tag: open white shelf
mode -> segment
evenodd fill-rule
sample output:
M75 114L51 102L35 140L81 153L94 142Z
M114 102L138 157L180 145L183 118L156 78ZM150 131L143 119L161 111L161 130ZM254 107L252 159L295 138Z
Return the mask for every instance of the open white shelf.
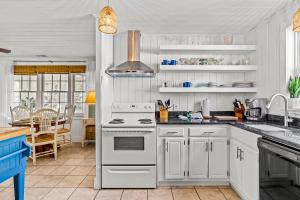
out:
M220 51L255 51L256 49L256 45L160 45L160 50L199 50L208 50L215 51L213 50Z
M160 71L210 71L229 72L240 72L255 71L257 70L257 66L255 65L160 65Z
M249 53L255 51L256 51L256 45L160 45L160 51L163 51L164 53L169 52L177 52L182 54L183 53L188 53L196 51L201 51L204 53L206 53L204 52L216 54L214 53L231 54L240 54Z
M202 87L196 88L190 87L192 88L174 87L163 87L159 88L159 90L160 93L255 93L257 92L257 88L253 87L249 88L239 88L231 87L233 88L219 87Z

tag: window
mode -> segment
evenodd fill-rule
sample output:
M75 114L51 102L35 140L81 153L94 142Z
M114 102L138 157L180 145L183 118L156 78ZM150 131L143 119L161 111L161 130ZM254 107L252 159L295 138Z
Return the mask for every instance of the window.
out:
M85 84L86 80L85 79L85 75L83 74L73 74L73 81L74 79L73 86L73 101L76 106L76 108L75 112L78 113L82 113L84 109L84 100L86 88Z
M46 74L42 75L42 89L43 87L42 94L42 103L43 107L46 107L51 108L56 110L60 109L61 112L63 112L65 107L68 103L69 102L68 98L69 86L69 75L67 74Z
M14 91L13 102L14 106L22 104L20 103L26 101L27 101L31 98L33 98L35 102L37 98L37 75L16 75L14 78Z
M71 104L76 104L76 114L83 114L85 106L84 105L84 101L86 90L86 82L85 73L73 73L71 74L50 74L28 75L14 75L14 106L19 105L23 99L23 102L32 97L36 103L36 108L46 107L51 108L57 110L59 109L62 114L66 105Z

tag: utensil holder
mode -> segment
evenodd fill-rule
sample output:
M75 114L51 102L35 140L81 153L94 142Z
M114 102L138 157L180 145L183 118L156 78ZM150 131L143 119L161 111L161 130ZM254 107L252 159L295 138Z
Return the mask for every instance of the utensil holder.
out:
M244 113L243 109L237 108L234 109L235 115L235 117L238 117L238 119L243 119L244 117Z
M160 119L168 119L168 110L160 110Z

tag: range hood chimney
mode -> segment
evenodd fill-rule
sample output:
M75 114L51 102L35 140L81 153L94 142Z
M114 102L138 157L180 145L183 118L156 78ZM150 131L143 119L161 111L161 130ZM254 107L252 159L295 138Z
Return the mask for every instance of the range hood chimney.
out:
M107 74L114 77L154 77L155 75L154 70L140 61L140 41L141 35L140 31L136 30L132 31L133 30L129 30L128 33L128 61L125 62L117 66L115 66L109 67L106 71Z

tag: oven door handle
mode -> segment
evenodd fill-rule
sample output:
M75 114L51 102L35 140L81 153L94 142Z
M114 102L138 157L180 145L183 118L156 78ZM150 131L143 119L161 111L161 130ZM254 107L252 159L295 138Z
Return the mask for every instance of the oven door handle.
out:
M281 157L288 159L295 162L300 163L300 152L298 152L294 150L276 143L272 142L271 141L262 139L258 142L258 146L263 149L265 149L278 155Z

